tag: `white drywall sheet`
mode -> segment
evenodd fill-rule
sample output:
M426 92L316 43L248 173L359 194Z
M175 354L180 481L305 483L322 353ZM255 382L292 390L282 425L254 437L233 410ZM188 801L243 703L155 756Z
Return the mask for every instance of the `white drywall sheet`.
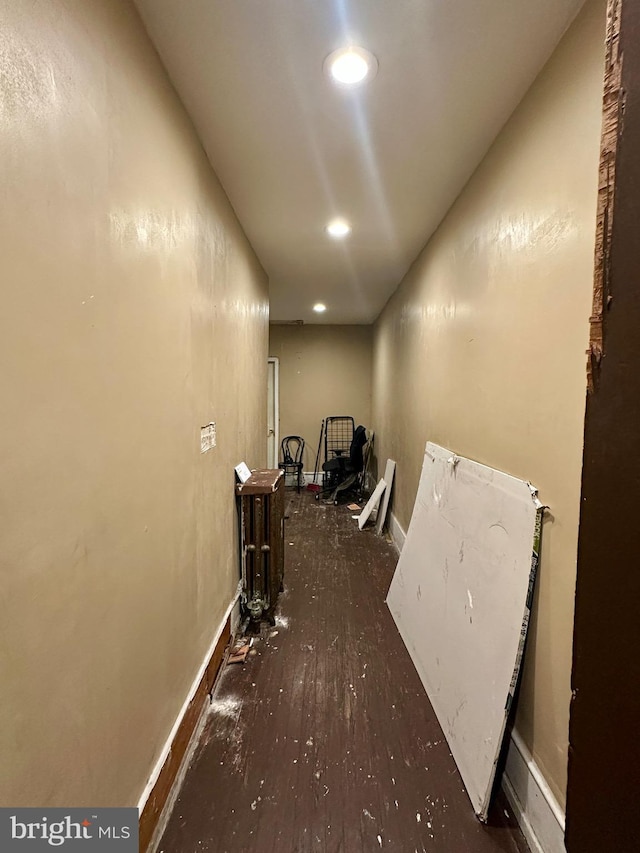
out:
M445 735L477 815L486 818L495 771L525 639L537 560L542 508L530 484L461 457L428 442L416 500L404 547L386 600L420 676Z
M376 534L381 535L386 518L393 482L396 462L388 458L386 463L385 472L383 478L385 482L386 486L376 522Z

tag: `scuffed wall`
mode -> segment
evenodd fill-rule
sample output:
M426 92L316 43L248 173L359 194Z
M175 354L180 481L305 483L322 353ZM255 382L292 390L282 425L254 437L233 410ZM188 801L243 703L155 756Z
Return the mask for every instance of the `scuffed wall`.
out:
M238 574L233 466L243 458L251 466L265 465L268 308L266 280L131 4L120 0L5 0L0 11L0 252L2 259L0 466L0 573L5 613L0 624L3 670L0 716L0 803L14 806L136 805L237 586ZM199 427L215 420L218 446L201 456Z
M390 456L398 462L392 511L405 531L409 523L427 439L488 465L533 482L550 510L544 527L542 560L516 724L560 803L565 797L572 630L585 392L585 351L588 345L592 289L606 4L600 0L590 0L377 321L374 337L373 418L377 428L378 458Z

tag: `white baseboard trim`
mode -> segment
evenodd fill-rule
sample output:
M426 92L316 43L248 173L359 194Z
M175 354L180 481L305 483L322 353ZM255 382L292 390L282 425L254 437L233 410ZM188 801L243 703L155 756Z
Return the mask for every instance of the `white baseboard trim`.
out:
M168 796L164 804L154 831L147 848L146 853L157 853L160 841L165 831L192 760L200 742L203 731L207 721L210 708L209 702L205 699L189 743L184 755Z
M514 730L509 744L505 770L502 781L503 789L532 853L566 853L564 841L565 815L534 760L519 734Z
M209 662L225 627L238 601L241 591L241 580L233 597L220 623L213 639L206 653L186 698L162 749L138 803L138 813L141 815L149 797L158 779L171 750L173 742L189 705L194 697Z
M399 523L394 513L390 511L389 516L388 527L390 535L398 553L401 553L406 539L406 533Z

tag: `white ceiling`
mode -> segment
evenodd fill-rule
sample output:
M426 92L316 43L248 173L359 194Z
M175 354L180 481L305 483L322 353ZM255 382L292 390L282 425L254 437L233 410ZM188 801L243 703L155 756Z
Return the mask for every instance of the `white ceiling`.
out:
M246 233L270 279L271 320L338 323L372 323L476 167L580 8L583 0L136 0L140 13ZM350 91L335 88L321 71L326 55L351 41L376 54L379 72L371 82ZM342 243L328 238L323 228L337 214L350 220L354 230ZM313 314L312 304L320 299L328 305L324 316Z

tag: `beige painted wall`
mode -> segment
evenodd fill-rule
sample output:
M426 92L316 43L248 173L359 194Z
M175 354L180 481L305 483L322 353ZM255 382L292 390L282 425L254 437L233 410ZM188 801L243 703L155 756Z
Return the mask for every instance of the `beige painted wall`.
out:
M481 462L533 482L551 509L545 526L541 569L516 724L560 802L565 798L572 631L585 388L585 357L591 303L603 65L604 1L590 0L487 156L382 313L374 330L373 419L376 425L378 457L392 456L397 462L393 511L405 530L409 524L427 438Z
M267 283L131 5L123 0L4 0L0 13L0 186L0 246L3 308L0 318L0 480L0 571L3 605L0 635L3 668L0 713L0 804L16 806L136 805L159 754L236 588L238 577L233 465L243 458L252 466L265 465L266 368L268 329ZM204 456L199 453L199 427L213 420L217 423L218 447Z
M356 426L362 422L366 427L376 429L371 422L371 382L372 326L312 325L296 326L272 325L270 329L269 355L280 359L280 437L290 434L301 435L305 440L305 471L313 471L322 421L326 416L347 415L353 416Z

